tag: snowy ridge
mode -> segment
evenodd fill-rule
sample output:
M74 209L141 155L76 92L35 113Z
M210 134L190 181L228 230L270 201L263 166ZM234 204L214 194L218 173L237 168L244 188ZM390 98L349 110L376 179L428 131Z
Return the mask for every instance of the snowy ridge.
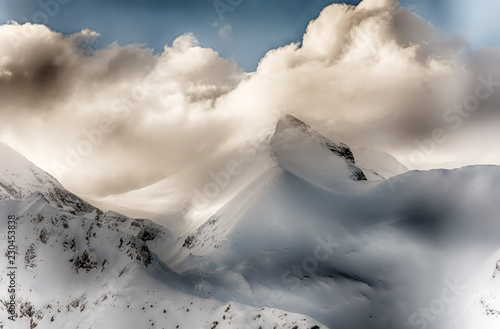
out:
M180 328L209 328L220 322L220 328L252 328L247 323L248 318L256 317L255 323L270 323L288 328L295 324L302 328L310 328L310 320L301 315L285 314L277 310L267 309L260 310L235 303L222 303L204 298L196 297L196 291L186 279L170 270L147 246L153 242L168 246L171 237L164 229L144 220L133 220L117 214L109 213L97 218L74 216L51 206L42 198L33 197L22 201L7 201L0 206L0 215L17 213L19 267L17 304L19 317L16 324L24 328L149 328L173 326ZM0 322L8 324L5 302L7 298L5 288L0 293ZM0 279L0 286L6 287L5 274ZM6 268L6 260L1 260L2 269Z
M32 188L40 175L24 169L30 163L8 167L12 189L26 197L18 199L10 192L0 204L0 216L16 215L18 225L19 304L22 325L46 328L69 324L69 328L118 328L288 328L293 329L342 328L407 329L421 327L437 329L474 328L475 323L484 324L484 329L497 329L500 319L495 313L498 309L498 254L490 257L500 246L499 198L500 168L496 166L481 166L407 173L380 181L359 181L356 172L361 172L347 147L332 143L293 117L283 117L269 141L264 141L221 193L203 204L196 204L193 199L185 213L161 210L160 204L171 192L161 193L162 182L114 199L124 204L135 199L133 206L156 205L149 211L162 219L163 226L146 219L133 219L111 211L106 213L84 203L66 201L78 198L65 191L58 196L51 188L32 193ZM421 312L437 304L449 282L473 282L472 288L452 304L446 304L430 317ZM185 233L169 231L165 226L181 219L186 221ZM6 322L5 304L0 306L0 321ZM7 289L0 289L0 300L7 300ZM5 258L0 263L2 270L7 267Z
M234 153L232 159L241 165L240 173L231 178L231 184L224 188L216 198L202 204L199 191L178 191L179 180L186 180L195 175L197 168L189 168L185 171L144 188L118 195L112 195L105 197L97 197L85 196L86 200L100 208L113 209L132 217L146 217L166 225L179 234L189 233L198 228L239 195L257 194L267 182L275 180L284 170L321 185L327 184L337 186L342 185L346 188L353 181L366 180L365 174L356 166L353 154L349 147L343 144L338 145L315 131L309 126L293 116L284 114L276 125L274 133L270 140L264 140L250 149L253 153Z
M430 303L443 288L443 282L454 281L466 282L491 253L499 248L500 225L495 217L500 208L496 201L499 196L500 168L493 166L466 167L459 170L437 170L426 172L412 172L396 175L401 165L384 155L377 155L379 171L391 178L384 180L360 181L353 179L353 169L359 168L342 145L332 151L323 137L295 118L286 115L278 123L274 135L259 148L259 152L222 195L200 208L194 208L186 213L185 219L196 223L187 233L181 234L174 247L175 253L157 253L174 271L196 279L196 286L203 295L228 303L235 300L250 305L275 307L286 311L305 314L331 328L407 329L423 323L429 328L444 328L439 325L444 316L431 322L418 313L422 306ZM320 261L314 256L319 247L328 249L327 258ZM373 169L369 161L361 157L363 167ZM146 187L141 197L148 195Z
M0 143L0 202L3 200L19 200L30 196L36 194L46 199L48 203L58 208L63 209L73 214L85 214L100 211L75 195L67 191L57 180L47 173L37 167L21 155L5 144Z
M356 160L356 164L365 174L368 180L373 181L380 181L395 176L403 174L409 171L409 169L398 161L388 153L365 148L359 148L353 150Z
M170 252L175 253L175 246L180 241L165 228L145 219L132 219L114 212L105 213L87 204L67 191L55 180L35 167L11 149L3 148L3 159L10 159L2 163L3 185L7 187L0 203L0 216L4 218L13 215L17 224L17 239L16 264L18 268L16 301L18 318L15 324L23 328L166 328L255 328L261 326L279 326L283 328L310 328L320 323L306 316L271 308L257 308L235 302L226 303L205 296L203 285L196 278L174 272L156 254L161 251L163 258ZM0 327L10 326L7 310L7 257L0 261L2 272L0 279ZM3 225L0 231L1 236L6 236L7 225Z
M354 155L348 146L342 143L338 145L317 132L305 123L292 115L286 114L280 118L277 124L274 136L272 137L271 142L273 153L276 157L279 164L285 169L294 171L298 158L292 160L289 154L283 154L289 152L298 153L297 149L300 143L306 143L308 151L320 146L341 158L343 158L348 168L351 173L350 178L358 181L367 179L362 170L355 165ZM316 162L321 162L314 158L308 158L303 160L309 161L311 166ZM337 164L330 169L339 171L341 166ZM316 151L317 155L322 153ZM300 154L302 158L305 154Z

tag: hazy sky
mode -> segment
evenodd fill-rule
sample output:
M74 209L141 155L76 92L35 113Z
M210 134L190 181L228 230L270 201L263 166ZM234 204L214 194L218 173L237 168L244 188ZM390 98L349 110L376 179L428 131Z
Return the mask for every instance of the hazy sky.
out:
M14 19L20 22L0 25L0 140L12 146L77 193L103 195L136 189L189 169L203 177L227 160L228 155L248 139L270 131L282 112L294 114L335 141L388 151L411 168L452 168L467 164L500 164L498 145L500 134L500 53L496 46L500 36L495 16L497 5L492 0L473 5L472 1L405 1L402 8L396 0L365 0L357 5L332 4L328 1L274 1L226 0L220 16L211 1L127 1L64 0L20 1L7 0L0 5L3 22ZM23 17L46 24L23 24Z
M38 1L26 0L3 0L0 6L0 24L9 21L43 23L55 30L67 34L74 33L86 28L97 31L102 35L98 42L101 47L116 41L120 44L141 43L153 48L158 52L162 51L165 44L170 43L181 34L192 32L197 38L202 46L218 50L222 56L234 58L244 70L251 71L255 69L259 61L267 51L292 42L300 41L307 25L326 5L343 1L319 0L221 0L219 2L211 0L58 0L42 0ZM402 0L402 4L418 14L449 35L465 35L473 47L490 46L499 46L500 34L495 29L499 4L494 0L483 0L479 2L472 0ZM360 0L351 0L344 3L359 4Z
M48 16L48 26L63 33L74 33L85 27L102 33L101 46L116 41L122 45L134 42L143 43L161 52L166 43L170 43L181 34L192 32L203 46L216 49L225 57L234 57L241 66L248 70L253 70L262 56L269 50L294 41L299 41L309 21L318 15L323 7L333 2L328 0L285 0L277 1L255 0L222 0L223 4L231 3L236 5L217 6L217 10L212 0L71 0L66 4L60 6L60 13L52 17ZM44 16L35 14L42 9L34 0L7 0L7 9L2 20L11 19L21 22L27 20L31 22L43 21ZM348 1L353 4L360 1ZM41 2L51 2L46 0Z

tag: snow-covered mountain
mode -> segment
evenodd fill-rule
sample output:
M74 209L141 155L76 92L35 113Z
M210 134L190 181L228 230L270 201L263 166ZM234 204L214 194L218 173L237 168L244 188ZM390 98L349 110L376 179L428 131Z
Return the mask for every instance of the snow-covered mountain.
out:
M356 164L365 174L368 180L373 181L379 181L399 175L406 173L410 170L391 155L382 151L365 148L352 149L352 151L356 160Z
M321 135L298 119L290 115L284 115L277 123L274 133L266 139L253 142L239 149L230 156L230 160L220 166L220 169L210 172L208 179L202 188L186 191L179 189L180 182L194 176L198 168L194 167L147 187L121 194L102 197L84 196L86 200L103 209L112 209L132 217L146 217L168 226L174 231L182 235L199 226L243 191L250 190L256 192L284 170L303 173L328 172L328 180L366 180L365 174L355 163L353 152L344 144L337 144ZM385 162L392 165L391 169L384 169L385 164L375 163L370 167L382 172L389 172L398 166L390 162L395 161L392 157L378 154L378 158L386 158ZM377 175L367 166L367 174L377 180L383 179L382 175ZM302 170L302 165L307 167Z
M14 217L17 226L15 255L16 277L16 312L19 317L14 322L8 319L9 286L10 282L7 252L0 262L0 328L239 328L246 328L270 325L286 328L309 328L320 323L307 316L270 308L258 308L236 302L224 302L214 299L208 299L199 292L195 278L172 271L151 249L167 252L179 241L167 229L146 219L131 219L113 212L104 213L67 191L53 178L39 169L7 146L0 145L1 187L0 216L5 224L0 230L4 250L8 251L7 234L7 221L10 215ZM247 324L250 318L253 323L252 327Z
M285 117L279 122L275 133L255 166L260 168L267 163L267 170L260 170L260 177L254 174L257 170L249 168L254 184L221 205L213 215L184 240L186 258L171 263L175 270L199 275L210 294L220 299L236 299L263 305L273 293L276 299L270 304L286 310L308 314L331 328L407 328L418 327L421 308L432 302L450 282L465 283L490 254L499 247L500 222L496 218L499 208L495 201L499 195L500 167L470 167L452 171L413 172L397 176L382 182L359 180L352 172L360 172L349 152L334 152L324 138L290 117ZM427 321L428 327L439 327L440 319L436 316L434 321ZM233 282L233 286L220 288L220 282Z
M37 167L5 144L0 143L1 168L0 173L0 200L23 199L34 194L40 194L53 206L72 213L73 214L85 214L97 210L73 194L68 192L57 180Z
M205 186L190 193L175 194L175 182L179 177L167 179L140 190L104 198L85 197L95 205L121 212L130 217L111 212L104 213L63 189L56 181L7 148L2 148L2 173L3 200L0 204L0 216L16 215L18 225L19 306L23 304L21 321L37 323L38 327L76 328L75 323L81 328L284 328L460 328L455 321L459 314L474 323L474 319L484 317L483 328L497 328L500 323L497 300L499 276L490 273L498 255L491 257L500 247L499 195L500 168L493 166L467 167L453 171L441 170L396 174L397 164L393 159L379 160L373 167L365 151L360 165L355 153L345 145L328 140L295 117L285 115L278 121L275 131L269 138L248 147L211 174ZM2 302L7 298L6 277L3 273L0 294ZM8 324L4 307L0 320ZM470 290L469 282L481 288ZM5 272L7 257L0 265Z

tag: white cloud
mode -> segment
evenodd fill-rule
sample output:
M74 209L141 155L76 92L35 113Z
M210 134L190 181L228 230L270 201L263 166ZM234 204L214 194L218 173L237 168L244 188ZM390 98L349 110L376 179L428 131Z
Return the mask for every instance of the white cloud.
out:
M430 138L435 128L445 129L449 141L435 146L440 152L427 155L425 162L446 161L454 157L478 163L490 160L500 164L500 157L486 150L484 158L474 150L460 147L456 141L475 140L488 150L495 150L496 132L490 123L499 121L500 92L491 93L457 130L442 118L457 101L461 103L476 92L479 77L493 75L494 81L500 81L499 57L496 50L483 50L468 58L461 54L463 41L439 39L435 30L420 18L388 0L364 0L358 7L336 4L326 7L308 27L301 44L291 44L271 51L262 58L256 72L245 74L235 63L222 58L214 50L200 47L190 33L180 37L159 56L137 45L120 46L114 45L102 50L93 50L92 43L97 36L96 32L84 31L71 36L64 36L40 25L5 25L0 27L0 139L15 147L45 169L59 176L67 186L81 193L103 194L141 187L190 167L198 167L201 176L211 163L220 163L227 151L248 135L253 135L263 127L271 127L280 112L289 112L310 123L329 137L355 145L363 144L392 151L404 159L417 147L414 141ZM67 164L68 155L85 141L92 143L91 132L111 126L88 155L83 156L70 174L64 175L53 167L54 162ZM484 126L480 140L473 132ZM470 68L464 72L463 67L467 62Z
M124 47L114 46L88 54L78 46L94 37L88 30L65 38L43 26L26 24L22 25L5 25L0 28L1 58L1 71L5 72L0 79L2 139L13 145L44 168L55 174L71 187L85 193L105 193L139 187L180 170L193 161L199 162L210 157L216 149L228 139L233 128L212 109L215 100L236 87L240 80L246 76L236 64L222 58L213 50L199 47L192 34L181 36L159 56L154 56L150 50L133 45ZM93 139L88 137L107 120L114 127L92 146L92 153L75 160L69 155L76 151L86 154ZM72 172L62 176L65 170L54 171L54 161L70 168ZM74 161L68 166L68 157Z

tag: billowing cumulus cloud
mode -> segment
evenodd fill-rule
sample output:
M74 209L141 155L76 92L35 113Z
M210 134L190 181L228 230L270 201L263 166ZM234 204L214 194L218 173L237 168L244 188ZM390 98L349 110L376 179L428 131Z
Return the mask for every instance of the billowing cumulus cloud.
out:
M1 26L0 33L2 59L0 79L2 138L13 145L70 186L80 186L80 191L105 193L135 188L172 174L190 163L210 158L230 135L234 128L212 111L216 99L232 90L245 75L236 64L221 58L212 50L198 47L192 34L181 36L159 56L154 56L150 50L134 45L124 47L112 46L104 50L92 51L92 40L97 35L93 32L85 31L66 37L40 25L14 25Z
M426 94L422 84L430 84L447 88L450 95L443 95L442 101L451 100L454 92L459 92L460 85L455 83L452 78L457 65L457 50L450 47L445 48L439 45L428 25L392 2L379 2L385 6L380 8L375 0L371 7L365 4L356 7L341 5L333 5L325 9L318 18L309 25L301 45L294 44L269 52L261 61L256 76L250 84L271 84L280 86L278 96L271 100L277 105L317 125L323 123L322 130L340 138L347 138L351 143L359 136L362 142L371 129L378 136L381 127L393 122L392 129L404 131L406 137L413 137L409 132L420 133L429 125L436 104ZM269 102L268 98L260 97L261 102Z
M442 40L433 27L392 0L364 0L358 7L335 4L325 8L316 20L310 23L300 44L291 44L271 51L262 58L256 72L245 73L233 62L222 58L213 50L200 47L192 34L180 36L159 55L139 45L117 46L96 50L92 44L98 33L86 30L70 36L64 36L41 25L5 25L0 27L0 139L11 145L60 179L70 188L81 193L105 195L142 187L189 168L196 168L201 178L214 164L223 163L225 155L248 135L254 135L272 126L281 111L297 115L331 138L356 146L362 145L392 152L410 166L423 167L433 162L473 163L500 162L494 149L500 117L497 110L500 103L500 66L497 50L485 49L469 55L464 40Z

